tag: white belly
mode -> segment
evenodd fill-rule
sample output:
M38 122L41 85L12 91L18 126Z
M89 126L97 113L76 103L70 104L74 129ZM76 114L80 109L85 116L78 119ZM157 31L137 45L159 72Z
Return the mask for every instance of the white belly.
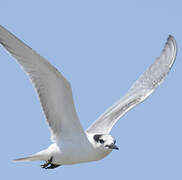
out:
M96 149L89 147L82 147L74 146L74 148L71 144L72 147L68 146L63 148L59 148L56 144L52 144L48 149L50 153L51 150L51 156L53 156L53 161L52 163L61 165L72 164L81 163L85 162L96 161L102 159L108 155L111 151L104 152L98 149Z

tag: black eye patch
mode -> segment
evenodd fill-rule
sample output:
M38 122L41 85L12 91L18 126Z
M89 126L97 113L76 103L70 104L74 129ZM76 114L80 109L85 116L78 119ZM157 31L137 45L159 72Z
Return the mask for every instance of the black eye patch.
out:
M101 137L103 135L99 134L94 135L93 137L95 141L100 143L103 144L104 142L103 138L102 140Z
M101 134L97 134L93 136L93 139L97 142L99 142L100 138L102 135Z
M104 140L101 139L98 141L102 144L104 144Z

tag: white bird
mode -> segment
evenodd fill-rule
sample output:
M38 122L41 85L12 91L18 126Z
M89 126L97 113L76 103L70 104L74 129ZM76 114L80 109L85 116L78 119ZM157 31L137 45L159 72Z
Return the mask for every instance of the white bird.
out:
M0 43L17 61L23 68L30 78L39 97L41 105L43 110L51 132L51 138L53 142L48 148L37 153L24 158L17 159L14 161L29 161L38 160L45 161L45 164L41 165L42 168L49 169L55 168L61 165L66 165L99 160L105 157L114 149L119 149L116 145L116 140L109 134L112 128L119 119L132 108L146 99L164 80L171 68L175 60L177 52L177 45L175 40L170 34L161 54L155 61L139 78L132 86L129 90L126 95L108 109L85 131L83 129L78 118L73 101L72 92L70 84L59 71L46 60L21 41L2 26L0 26Z

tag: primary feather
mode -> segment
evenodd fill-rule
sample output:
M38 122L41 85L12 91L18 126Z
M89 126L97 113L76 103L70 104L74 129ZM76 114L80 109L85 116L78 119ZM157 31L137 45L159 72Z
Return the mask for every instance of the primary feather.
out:
M177 45L175 39L170 34L169 36L166 43L164 48L161 54L155 61L139 78L132 86L129 90L128 93L112 106L93 123L87 130L88 133L94 133L109 134L112 128L119 119L132 108L138 104L142 102L161 84L167 75L171 68L175 60L177 51Z
M74 141L74 137L77 137L78 134L83 134L84 132L78 119L73 100L71 87L68 81L58 71L55 67L54 67L46 60L17 38L3 27L0 25L0 43L17 61L23 68L30 78L37 92L44 112L48 123L51 130L52 139L56 141L63 137L72 138Z

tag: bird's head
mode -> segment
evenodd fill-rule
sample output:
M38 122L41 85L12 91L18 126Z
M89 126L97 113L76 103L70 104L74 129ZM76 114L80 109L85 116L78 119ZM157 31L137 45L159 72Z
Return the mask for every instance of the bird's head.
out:
M93 139L96 146L99 148L107 150L112 150L114 149L119 150L119 149L116 145L116 141L111 135L105 134L95 134L94 136L93 134Z

